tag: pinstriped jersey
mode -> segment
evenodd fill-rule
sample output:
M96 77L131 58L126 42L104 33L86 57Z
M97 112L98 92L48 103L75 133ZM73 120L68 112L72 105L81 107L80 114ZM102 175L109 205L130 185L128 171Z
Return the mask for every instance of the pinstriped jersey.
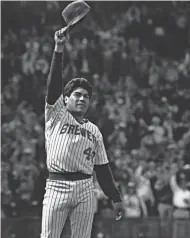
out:
M54 105L49 105L46 101L45 110L45 142L47 157L47 167L50 172L81 172L87 174L92 174L93 172L94 164L99 165L108 163L107 155L105 149L102 135L97 126L92 123L88 121L82 124L79 123L66 108L63 101L63 96L61 95Z

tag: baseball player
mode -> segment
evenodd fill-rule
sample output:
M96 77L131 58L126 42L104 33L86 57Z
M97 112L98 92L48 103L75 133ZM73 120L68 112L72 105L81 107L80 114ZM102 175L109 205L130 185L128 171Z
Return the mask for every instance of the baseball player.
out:
M49 176L46 182L46 190L43 201L42 220L41 238L60 238L61 233L67 217L69 216L71 227L71 238L90 238L94 213L93 202L93 171L95 170L97 179L103 191L113 202L113 206L116 212L116 219L120 219L122 215L123 207L119 191L116 187L109 165L106 152L104 147L102 135L97 127L84 117L89 106L92 93L92 86L85 78L75 78L69 81L62 91L62 56L64 49L65 42L69 39L69 32L62 28L61 30L55 32L54 38L55 42L55 48L54 50L47 83L47 92L45 108L45 131L47 162L47 167L49 172Z

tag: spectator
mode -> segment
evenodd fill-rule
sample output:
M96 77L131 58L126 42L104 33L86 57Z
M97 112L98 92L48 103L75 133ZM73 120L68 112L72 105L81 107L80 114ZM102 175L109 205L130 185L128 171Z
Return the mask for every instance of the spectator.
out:
M167 178L164 178L163 173L162 176L159 177L154 186L155 192L155 199L157 203L158 212L161 219L171 219L173 210L172 202L173 194L169 183L169 179ZM169 173L169 171L164 172L167 173ZM166 175L164 176L166 177Z
M151 214L152 216L152 208L154 204L155 200L151 186L149 176L149 171L141 166L139 166L136 171L135 173L135 177L137 184L137 195L143 200L146 205L149 217Z
M123 190L122 192L123 196L123 199L125 207L125 217L128 218L134 218L147 217L148 213L147 214L147 209L143 199L137 195L136 190L135 183L131 182L130 182L126 185L128 186L122 186Z
M148 215L147 208L143 199L137 195L135 183L131 182L130 182L126 185L122 186L122 190L124 206L125 210L125 218L130 218L128 221L129 225L129 229L128 233L129 237L138 237L142 232L141 223L140 221L142 217L146 218ZM134 220L135 218L135 222ZM138 223L138 227L137 225Z
M172 174L170 182L174 195L173 196L173 204L174 208L173 215L174 220L173 233L173 238L175 238L183 236L186 234L188 234L188 225L187 227L185 226L184 225L181 219L189 219L190 217L190 211L189 213L190 205L190 192L188 189L187 184L188 184L186 175L184 172L184 171L179 170L176 174Z
M173 196L173 204L174 208L173 217L176 218L188 218L190 217L189 210L188 210L190 207L190 192L187 187L187 182L185 173L183 171L179 171L175 174L172 174L170 182L174 195Z

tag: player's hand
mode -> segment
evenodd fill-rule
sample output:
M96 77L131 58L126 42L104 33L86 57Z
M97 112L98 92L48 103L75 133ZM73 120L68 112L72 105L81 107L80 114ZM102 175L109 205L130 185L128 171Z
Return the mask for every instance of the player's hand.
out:
M70 35L69 34L69 29L68 29L65 27L55 32L54 36L55 44L55 51L60 52L62 52L64 48L65 43L69 40Z
M116 217L116 221L121 220L124 216L124 207L122 202L118 202L114 203L115 202L112 203L115 211Z

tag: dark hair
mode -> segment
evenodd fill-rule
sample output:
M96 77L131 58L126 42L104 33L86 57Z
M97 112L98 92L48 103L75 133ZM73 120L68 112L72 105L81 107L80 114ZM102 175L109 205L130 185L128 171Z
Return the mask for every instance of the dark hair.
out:
M71 80L65 85L64 90L64 96L70 96L73 91L77 88L80 87L86 90L87 90L88 93L90 98L91 98L92 94L92 86L91 84L87 79L83 78L74 78Z

